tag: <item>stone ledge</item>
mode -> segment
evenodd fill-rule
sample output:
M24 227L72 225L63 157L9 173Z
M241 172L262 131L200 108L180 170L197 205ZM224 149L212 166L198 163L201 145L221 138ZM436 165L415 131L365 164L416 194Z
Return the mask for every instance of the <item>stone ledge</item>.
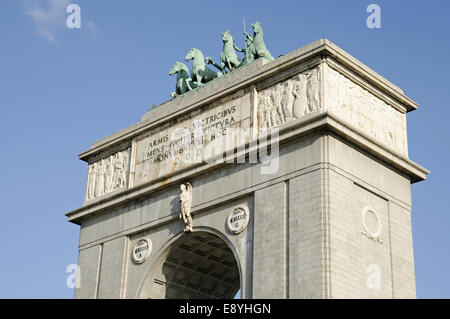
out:
M345 123L341 120L326 112L320 112L318 111L288 123L279 128L279 138L280 146L294 139L319 132L325 133L332 132L344 138L351 143L374 155L388 166L400 171L411 180L412 183L426 179L426 175L430 172L429 171L405 157L380 144L371 137L364 134L358 128L354 128ZM178 184L199 174L205 173L212 169L218 169L226 165L227 158L224 158L224 163L206 163L177 173L165 178L161 178L145 184L111 193L97 199L88 202L82 207L67 213L68 220L75 223L80 223L82 219L90 215L121 205L165 188ZM261 148L266 147L267 142L261 144L257 147L250 148L246 145L245 150L232 156L236 158L240 156L244 153L248 155L253 152L257 152Z

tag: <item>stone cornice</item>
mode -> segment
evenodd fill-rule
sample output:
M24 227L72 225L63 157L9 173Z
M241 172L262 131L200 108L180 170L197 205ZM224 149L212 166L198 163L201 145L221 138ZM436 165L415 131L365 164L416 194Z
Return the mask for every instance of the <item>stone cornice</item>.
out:
M429 171L400 154L391 149L384 146L371 137L366 135L357 128L326 112L317 111L313 113L308 114L301 118L285 124L279 128L279 141L280 145L303 136L320 133L321 134L327 134L332 133L342 137L347 141L356 146L373 155L390 167L398 171L413 182L424 180ZM223 163L205 163L176 173L170 176L154 180L148 183L131 188L113 192L88 202L82 207L67 213L68 220L80 225L82 219L94 214L119 206L143 196L147 196L164 188L178 184L186 180L207 172L212 169L217 169L226 165L243 165L241 164L226 164L227 157ZM250 146L245 148L244 152L248 155L253 152L257 152L259 148L268 146L264 144L260 144L258 148ZM232 156L237 157L243 154L238 153Z

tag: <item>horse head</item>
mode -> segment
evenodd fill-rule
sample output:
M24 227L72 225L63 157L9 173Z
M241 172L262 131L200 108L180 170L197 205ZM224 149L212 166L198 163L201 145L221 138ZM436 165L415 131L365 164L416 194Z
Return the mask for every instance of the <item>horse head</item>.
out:
M187 54L185 58L185 61L189 61L196 58L197 54L197 53L199 50L195 48L191 48Z
M169 72L169 75L173 75L177 73L182 70L188 72L188 68L183 63L179 62L175 62Z
M262 33L262 28L259 22L256 22L252 24L252 26L254 34Z
M193 63L197 65L200 64L204 64L204 56L202 52L199 49L195 48L191 48L185 58L186 62L187 61L193 60Z
M175 62L169 72L169 75L173 75L179 71L179 62Z
M226 32L222 32L222 39L223 43L230 42L232 43L233 42L233 38L229 30L224 31Z

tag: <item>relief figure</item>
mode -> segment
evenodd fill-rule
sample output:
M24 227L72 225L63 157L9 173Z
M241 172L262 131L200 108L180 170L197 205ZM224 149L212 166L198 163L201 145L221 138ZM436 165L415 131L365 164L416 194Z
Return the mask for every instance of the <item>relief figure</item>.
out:
M283 116L284 122L284 123L293 120L293 99L294 97L292 93L292 81L285 81L283 84L283 92L281 100L281 108Z
M271 121L272 127L278 126L282 124L283 124L282 113L281 108L280 93L277 89L273 89L270 96L271 100Z
M307 87L308 112L312 112L318 110L320 106L319 89L318 68L314 68L310 73L308 78Z
M279 126L310 113L320 109L320 83L319 79L320 71L320 66L279 83L273 85L263 90L259 94L258 117L258 127L260 131L270 128Z
M95 197L98 197L104 194L104 177L105 169L104 171L103 160L104 162L103 158L102 160L96 163L96 176L95 181L96 179L95 186Z
M112 178L113 172L113 167L111 156L106 160L105 174L104 183L105 183L104 188L105 192L106 192L110 191Z
M297 80L294 85L292 93L293 97L294 95L293 108L293 115L295 118L299 118L306 114L307 110L307 106L306 85L306 79L304 75L299 75Z
M125 186L126 180L126 171L125 162L123 156L123 154L119 152L119 153L115 154L114 169L114 175L112 189L117 189L122 187Z
M86 200L88 200L94 197L95 191L95 169L94 165L96 164L92 164L88 166L88 182L87 189Z
M89 165L88 172L88 177L85 200L88 200L99 197L109 192L126 186L128 169L128 150L126 150L109 156Z

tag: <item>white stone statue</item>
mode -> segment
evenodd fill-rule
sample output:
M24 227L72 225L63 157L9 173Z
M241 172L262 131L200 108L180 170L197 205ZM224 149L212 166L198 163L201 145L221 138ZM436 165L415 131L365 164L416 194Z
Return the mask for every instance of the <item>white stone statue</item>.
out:
M181 212L178 218L183 219L183 220L186 226L184 230L186 232L191 231L191 233L193 229L192 226L192 217L190 213L192 199L192 195L193 189L191 184L189 183L185 183L187 184L181 184L180 187L181 192L180 195L180 204Z

